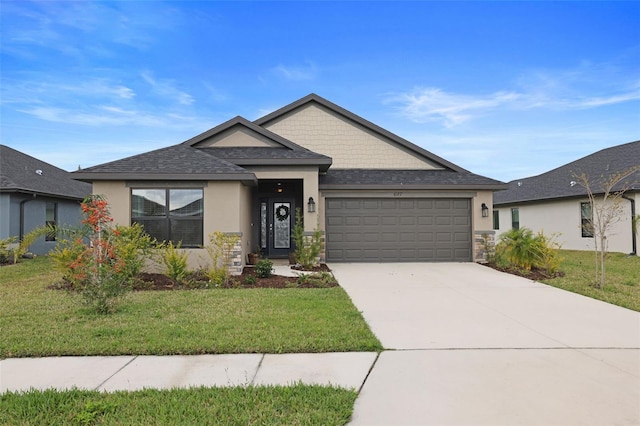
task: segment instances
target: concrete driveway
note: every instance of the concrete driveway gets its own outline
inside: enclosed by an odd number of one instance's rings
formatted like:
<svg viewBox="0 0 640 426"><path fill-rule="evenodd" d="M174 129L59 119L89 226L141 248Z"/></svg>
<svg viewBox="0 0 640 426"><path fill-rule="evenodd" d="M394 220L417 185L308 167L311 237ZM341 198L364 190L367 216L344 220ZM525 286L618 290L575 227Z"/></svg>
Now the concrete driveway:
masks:
<svg viewBox="0 0 640 426"><path fill-rule="evenodd" d="M335 275L387 350L380 355L363 387L356 403L352 425L391 424L478 425L640 425L640 313L621 308L471 263L414 264L331 264Z"/></svg>

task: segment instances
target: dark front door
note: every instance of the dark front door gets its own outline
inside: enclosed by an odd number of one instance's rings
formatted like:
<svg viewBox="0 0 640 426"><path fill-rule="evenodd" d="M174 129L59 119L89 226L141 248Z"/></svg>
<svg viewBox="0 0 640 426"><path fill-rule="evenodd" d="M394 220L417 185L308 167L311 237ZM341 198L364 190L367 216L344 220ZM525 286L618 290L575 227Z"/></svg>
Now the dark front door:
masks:
<svg viewBox="0 0 640 426"><path fill-rule="evenodd" d="M291 198L272 198L261 199L260 206L261 229L260 236L260 244L264 255L271 257L287 257L292 250L291 234L294 223L294 200Z"/></svg>

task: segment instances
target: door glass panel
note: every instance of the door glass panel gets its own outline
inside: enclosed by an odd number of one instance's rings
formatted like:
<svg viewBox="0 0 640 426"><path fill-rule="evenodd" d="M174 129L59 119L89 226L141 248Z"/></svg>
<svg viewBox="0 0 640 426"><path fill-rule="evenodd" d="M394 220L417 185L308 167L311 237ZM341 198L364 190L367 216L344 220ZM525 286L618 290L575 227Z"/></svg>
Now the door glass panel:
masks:
<svg viewBox="0 0 640 426"><path fill-rule="evenodd" d="M290 248L290 225L291 221L290 208L290 203L286 202L275 202L273 205L274 216L273 220L274 226L274 240L273 247L277 249L286 249Z"/></svg>
<svg viewBox="0 0 640 426"><path fill-rule="evenodd" d="M267 247L267 203L262 201L261 206L260 216L261 224L261 243L260 245L262 249L266 249Z"/></svg>

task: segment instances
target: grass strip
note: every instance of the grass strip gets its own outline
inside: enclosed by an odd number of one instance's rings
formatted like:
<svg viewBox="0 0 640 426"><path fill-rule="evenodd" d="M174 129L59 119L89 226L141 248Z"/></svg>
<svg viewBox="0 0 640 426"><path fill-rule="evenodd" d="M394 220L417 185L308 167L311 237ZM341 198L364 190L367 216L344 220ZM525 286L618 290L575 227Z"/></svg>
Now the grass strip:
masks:
<svg viewBox="0 0 640 426"><path fill-rule="evenodd" d="M357 395L355 391L332 387L303 385L299 384L291 387L275 387L194 388L186 389L158 390L147 389L142 391L109 393L83 390L10 392L0 395L0 424L23 425L146 425L154 424L185 425L345 425L350 418Z"/></svg>

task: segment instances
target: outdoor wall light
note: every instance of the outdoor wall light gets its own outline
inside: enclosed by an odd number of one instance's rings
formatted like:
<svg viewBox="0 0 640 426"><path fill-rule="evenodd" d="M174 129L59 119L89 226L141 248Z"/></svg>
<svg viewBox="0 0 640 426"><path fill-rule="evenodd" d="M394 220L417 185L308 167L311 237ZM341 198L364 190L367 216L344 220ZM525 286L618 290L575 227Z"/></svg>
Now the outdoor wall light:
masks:
<svg viewBox="0 0 640 426"><path fill-rule="evenodd" d="M482 213L482 217L488 217L489 213L489 211L488 206L484 203L482 203L481 208Z"/></svg>
<svg viewBox="0 0 640 426"><path fill-rule="evenodd" d="M308 202L308 212L312 213L316 211L316 204L313 198L314 197L309 197Z"/></svg>

